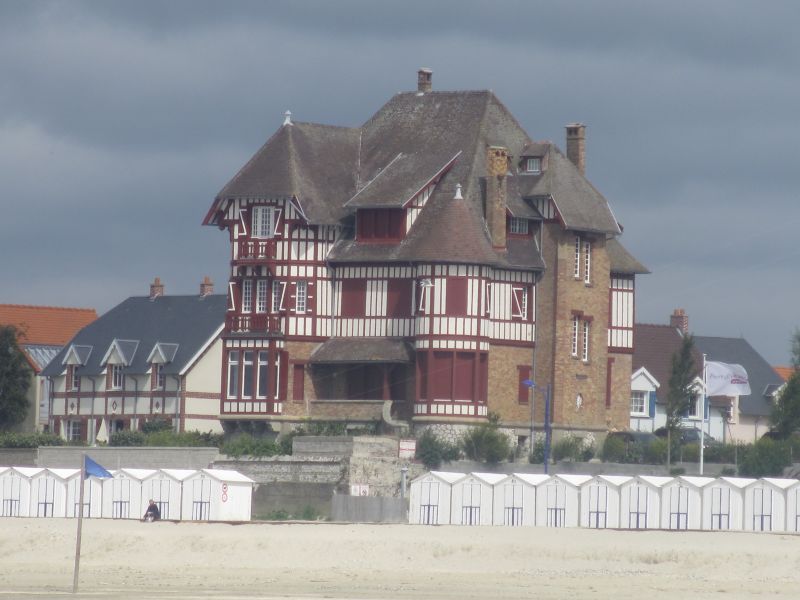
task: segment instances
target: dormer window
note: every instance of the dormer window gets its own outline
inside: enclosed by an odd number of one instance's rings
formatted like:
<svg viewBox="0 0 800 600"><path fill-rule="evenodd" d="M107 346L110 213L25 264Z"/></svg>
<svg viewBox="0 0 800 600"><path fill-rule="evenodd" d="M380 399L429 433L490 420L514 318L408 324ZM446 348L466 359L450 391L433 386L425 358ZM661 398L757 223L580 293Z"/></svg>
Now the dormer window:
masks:
<svg viewBox="0 0 800 600"><path fill-rule="evenodd" d="M514 217L509 217L509 233L516 235L528 235L529 231L529 221L526 219Z"/></svg>
<svg viewBox="0 0 800 600"><path fill-rule="evenodd" d="M154 390L165 390L166 376L163 371L164 364L159 363L154 363L152 366L152 373L151 388Z"/></svg>
<svg viewBox="0 0 800 600"><path fill-rule="evenodd" d="M524 166L524 170L526 173L537 174L541 173L541 157L529 157L525 159Z"/></svg>
<svg viewBox="0 0 800 600"><path fill-rule="evenodd" d="M252 237L261 239L274 237L276 225L276 211L271 207L261 206L257 206L252 208Z"/></svg>
<svg viewBox="0 0 800 600"><path fill-rule="evenodd" d="M69 389L72 391L80 391L80 376L77 372L77 365L69 365L67 369L67 378Z"/></svg>
<svg viewBox="0 0 800 600"><path fill-rule="evenodd" d="M124 382L123 365L119 364L110 365L110 380L111 378L110 386L112 390L120 390L123 388Z"/></svg>

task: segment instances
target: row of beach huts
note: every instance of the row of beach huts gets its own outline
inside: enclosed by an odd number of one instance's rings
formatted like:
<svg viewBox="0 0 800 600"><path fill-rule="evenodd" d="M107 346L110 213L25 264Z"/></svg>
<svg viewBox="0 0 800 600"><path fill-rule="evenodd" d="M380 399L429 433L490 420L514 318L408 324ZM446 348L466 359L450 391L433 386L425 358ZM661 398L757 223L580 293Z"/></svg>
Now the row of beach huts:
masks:
<svg viewBox="0 0 800 600"><path fill-rule="evenodd" d="M253 480L233 470L207 469L123 469L110 471L112 478L87 477L84 482L83 518L138 519L142 517L151 499L158 505L163 520L217 521L249 521L251 516ZM81 470L68 468L0 467L0 517L75 517L79 515Z"/></svg>
<svg viewBox="0 0 800 600"><path fill-rule="evenodd" d="M410 487L409 522L413 524L442 525L485 525L686 530L727 530L800 532L800 480L794 479L678 476L672 477L647 476L510 474L431 472L412 480Z"/></svg>

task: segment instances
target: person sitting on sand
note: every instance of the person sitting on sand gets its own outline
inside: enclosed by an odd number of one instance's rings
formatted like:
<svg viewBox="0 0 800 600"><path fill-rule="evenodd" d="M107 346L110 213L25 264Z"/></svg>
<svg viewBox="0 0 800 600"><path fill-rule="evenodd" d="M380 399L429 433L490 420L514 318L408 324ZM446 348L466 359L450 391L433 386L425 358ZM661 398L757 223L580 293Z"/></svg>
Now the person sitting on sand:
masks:
<svg viewBox="0 0 800 600"><path fill-rule="evenodd" d="M153 499L149 499L149 504L145 513L142 520L149 522L160 520L161 517L159 508Z"/></svg>

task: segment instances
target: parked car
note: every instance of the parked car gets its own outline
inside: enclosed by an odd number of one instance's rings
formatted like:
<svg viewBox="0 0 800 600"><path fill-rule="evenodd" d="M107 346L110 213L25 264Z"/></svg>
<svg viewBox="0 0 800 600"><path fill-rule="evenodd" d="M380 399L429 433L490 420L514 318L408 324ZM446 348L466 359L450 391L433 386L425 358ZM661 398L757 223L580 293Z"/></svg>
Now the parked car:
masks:
<svg viewBox="0 0 800 600"><path fill-rule="evenodd" d="M697 428L689 427L682 427L678 429L680 436L680 445L695 444L700 445L701 430ZM717 443L717 441L711 436L705 433L704 440L704 447L706 448L710 445ZM654 432L657 437L667 438L667 431L666 427L661 427Z"/></svg>
<svg viewBox="0 0 800 600"><path fill-rule="evenodd" d="M616 431L607 433L607 438L619 438L627 444L638 442L644 444L648 444L658 439L652 432L640 431Z"/></svg>

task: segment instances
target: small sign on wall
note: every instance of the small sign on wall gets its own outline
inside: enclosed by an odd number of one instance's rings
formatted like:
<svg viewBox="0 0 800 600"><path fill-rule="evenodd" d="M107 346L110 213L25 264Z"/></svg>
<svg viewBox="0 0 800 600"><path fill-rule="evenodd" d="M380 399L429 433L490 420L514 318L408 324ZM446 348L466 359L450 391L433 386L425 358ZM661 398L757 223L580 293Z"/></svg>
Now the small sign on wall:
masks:
<svg viewBox="0 0 800 600"><path fill-rule="evenodd" d="M350 488L350 492L351 496L369 496L369 484L351 484Z"/></svg>
<svg viewBox="0 0 800 600"><path fill-rule="evenodd" d="M399 444L399 458L404 459L414 459L416 451L416 439L400 439Z"/></svg>

